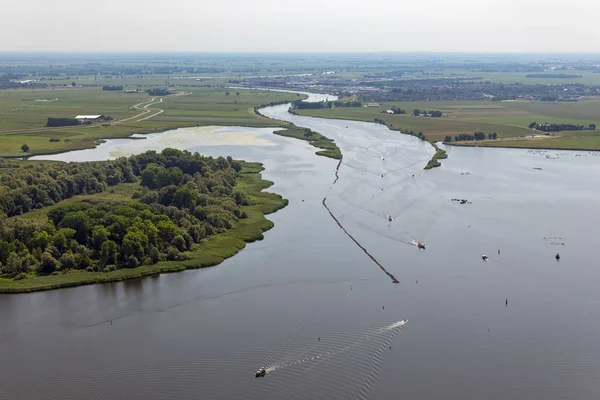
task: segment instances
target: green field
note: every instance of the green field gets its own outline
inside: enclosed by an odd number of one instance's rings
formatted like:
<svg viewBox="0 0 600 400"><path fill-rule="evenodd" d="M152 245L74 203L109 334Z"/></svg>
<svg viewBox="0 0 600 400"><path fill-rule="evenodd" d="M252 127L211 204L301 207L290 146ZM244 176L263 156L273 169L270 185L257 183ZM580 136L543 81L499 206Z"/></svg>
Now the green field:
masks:
<svg viewBox="0 0 600 400"><path fill-rule="evenodd" d="M189 126L206 125L237 125L261 127L270 126L286 126L287 124L264 118L254 113L253 107L272 102L287 100L292 101L303 97L288 93L218 88L181 87L176 89L186 95L171 97L158 98L151 104L152 97L145 93L131 94L102 90L99 86L50 90L12 90L0 91L0 156L11 157L45 154L92 147L101 139L128 137L134 133L148 133ZM44 128L48 117L73 117L79 114L100 114L113 117L113 122L72 127ZM25 154L21 149L22 144L27 144L31 150Z"/></svg>
<svg viewBox="0 0 600 400"><path fill-rule="evenodd" d="M263 239L263 232L272 228L274 224L265 218L265 214L273 213L287 205L288 201L276 194L262 191L274 183L262 179L260 173L263 169L261 163L242 163L243 168L238 177L236 187L245 191L253 201L254 205L241 207L248 214L248 218L240 220L232 230L211 237L198 244L189 252L190 258L183 261L164 261L154 265L108 272L91 272L76 270L45 276L29 275L24 279L15 280L6 278L0 278L0 293L10 293L29 292L98 283L119 281L170 272L175 272L193 268L201 268L215 265L234 255L248 243ZM141 186L137 183L115 185L112 190L89 196L77 196L64 201L54 206L43 208L14 218L35 219L43 223L47 218L47 213L55 207L70 202L79 202L88 199L125 202L136 201L131 198L134 191Z"/></svg>
<svg viewBox="0 0 600 400"><path fill-rule="evenodd" d="M318 117L367 121L372 121L376 118L383 120L394 130L423 132L429 141L443 141L445 136L453 136L457 134L479 131L490 133L496 132L502 139L544 134L527 128L530 122L570 123L583 125L600 124L600 99L591 99L577 102L545 102L511 101L498 102L486 101L442 101L420 102L396 102L380 103L380 107L367 107L306 110L295 110L298 114ZM600 149L600 131L588 131L560 132L557 139L535 140L543 143L535 146L547 146L551 148L567 147L572 148ZM445 114L443 118L419 117L411 116L412 110L416 109L439 110ZM389 109L393 106L405 109L408 114L398 115L381 114L385 110ZM485 145L504 146L509 140L498 140ZM523 147L527 147L528 141L518 141ZM514 140L510 146L519 146Z"/></svg>

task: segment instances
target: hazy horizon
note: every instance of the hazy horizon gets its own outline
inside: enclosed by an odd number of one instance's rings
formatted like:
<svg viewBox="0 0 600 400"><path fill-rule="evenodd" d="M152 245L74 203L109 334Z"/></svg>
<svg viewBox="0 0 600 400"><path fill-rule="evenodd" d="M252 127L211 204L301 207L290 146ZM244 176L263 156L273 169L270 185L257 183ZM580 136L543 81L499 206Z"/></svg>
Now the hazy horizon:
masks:
<svg viewBox="0 0 600 400"><path fill-rule="evenodd" d="M18 0L8 0L3 7L3 22L0 26L0 36L11 39L0 41L0 51L5 52L172 52L267 53L274 52L307 53L417 52L470 53L600 53L600 43L593 39L600 37L600 26L594 21L600 7L594 0L573 0L567 5L559 0L456 0L452 2L432 0L425 4L392 2L384 0L361 1L353 0L331 0L326 3L316 0L308 0L292 4L272 0L203 2L199 3L186 0L173 0L167 4L154 0L110 0L86 6L75 0L56 0L51 7L43 0L31 0L25 9Z"/></svg>

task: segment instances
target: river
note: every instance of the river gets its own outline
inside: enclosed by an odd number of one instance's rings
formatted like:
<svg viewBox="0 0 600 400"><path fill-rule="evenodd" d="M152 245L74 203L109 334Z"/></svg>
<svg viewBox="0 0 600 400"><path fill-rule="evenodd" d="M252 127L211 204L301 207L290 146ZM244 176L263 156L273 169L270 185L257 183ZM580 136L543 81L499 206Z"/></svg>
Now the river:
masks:
<svg viewBox="0 0 600 400"><path fill-rule="evenodd" d="M422 170L433 151L430 145L377 124L293 116L284 105L261 110L264 115L293 122L335 139L345 157L334 185L336 160L314 156L315 149L303 141L272 135L272 129L230 128L191 128L149 135L143 140L111 140L95 149L45 157L50 159L79 160L102 159L170 146L213 155L226 155L265 163L264 177L275 182L271 190L291 200L288 207L268 217L276 223L261 242L250 244L239 254L216 267L132 281L29 294L0 296L0 399L398 399L563 399L597 399L600 395L600 292L597 288L600 276L594 251L599 215L600 158L595 153L449 147L442 168ZM399 281L396 285L337 225L321 203L326 196L329 208L351 235ZM263 365L269 369L265 378L256 379L253 372ZM412 241L423 241L428 249L420 251ZM392 323L408 318L402 329Z"/></svg>

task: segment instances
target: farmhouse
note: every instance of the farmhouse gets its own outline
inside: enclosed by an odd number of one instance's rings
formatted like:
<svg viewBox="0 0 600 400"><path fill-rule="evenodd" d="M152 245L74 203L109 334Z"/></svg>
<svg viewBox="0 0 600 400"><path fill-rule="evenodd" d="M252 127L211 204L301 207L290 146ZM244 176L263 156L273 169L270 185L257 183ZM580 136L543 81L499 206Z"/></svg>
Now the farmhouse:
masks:
<svg viewBox="0 0 600 400"><path fill-rule="evenodd" d="M95 122L98 121L102 121L105 119L104 115L79 115L75 117L75 119L82 122L89 121Z"/></svg>

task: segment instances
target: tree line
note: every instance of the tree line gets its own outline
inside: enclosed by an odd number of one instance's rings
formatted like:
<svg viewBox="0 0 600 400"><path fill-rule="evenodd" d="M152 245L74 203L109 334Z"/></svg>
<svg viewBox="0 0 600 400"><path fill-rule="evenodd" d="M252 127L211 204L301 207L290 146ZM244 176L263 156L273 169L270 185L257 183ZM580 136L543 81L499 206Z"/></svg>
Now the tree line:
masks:
<svg viewBox="0 0 600 400"><path fill-rule="evenodd" d="M453 139L450 135L445 136L444 142L446 143L454 141L476 141L488 139L497 139L497 133L495 132L487 134L479 131L472 134L467 133L455 135Z"/></svg>
<svg viewBox="0 0 600 400"><path fill-rule="evenodd" d="M173 92L168 89L160 88L154 88L152 89L147 89L146 92L151 96L167 96L173 94Z"/></svg>
<svg viewBox="0 0 600 400"><path fill-rule="evenodd" d="M529 124L529 128L545 132L575 131L578 130L596 130L596 124L589 124L588 126L572 124L555 124L546 122L546 123L539 124L535 121Z"/></svg>
<svg viewBox="0 0 600 400"><path fill-rule="evenodd" d="M12 169L10 174L0 174L0 274L14 278L24 277L26 273L45 274L74 269L93 271L107 271L153 264L166 260L182 260L187 258L186 252L206 237L231 229L240 219L248 217L239 207L251 204L251 200L245 192L235 189L237 173L241 170L241 165L229 157L212 158L173 149L166 149L159 153L152 151L132 157L103 162L34 165ZM38 208L49 206L76 195L101 193L118 184L141 181L140 188L134 192L131 199L100 201L92 198L56 206L49 211L47 222L39 219L10 218Z"/></svg>
<svg viewBox="0 0 600 400"><path fill-rule="evenodd" d="M48 117L47 122L45 126L48 127L52 127L73 126L78 125L80 124L79 120L78 120L74 118L52 117Z"/></svg>
<svg viewBox="0 0 600 400"><path fill-rule="evenodd" d="M415 116L434 117L438 118L443 116L443 112L436 110L426 110L414 109L413 111L413 115Z"/></svg>
<svg viewBox="0 0 600 400"><path fill-rule="evenodd" d="M103 87L102 85L102 90L107 91L122 91L123 89L123 85L113 85L115 86L108 85L104 85Z"/></svg>

